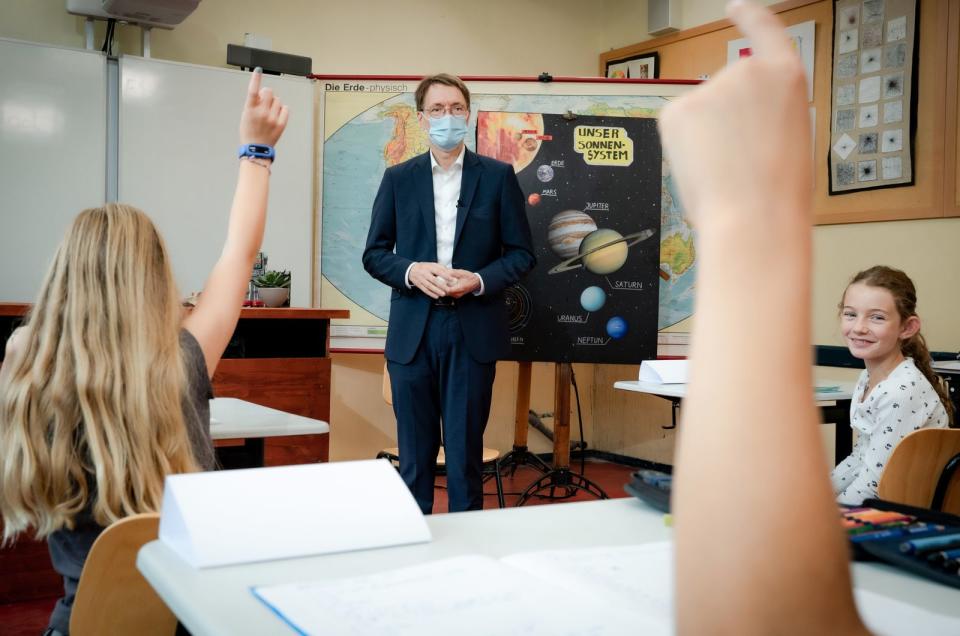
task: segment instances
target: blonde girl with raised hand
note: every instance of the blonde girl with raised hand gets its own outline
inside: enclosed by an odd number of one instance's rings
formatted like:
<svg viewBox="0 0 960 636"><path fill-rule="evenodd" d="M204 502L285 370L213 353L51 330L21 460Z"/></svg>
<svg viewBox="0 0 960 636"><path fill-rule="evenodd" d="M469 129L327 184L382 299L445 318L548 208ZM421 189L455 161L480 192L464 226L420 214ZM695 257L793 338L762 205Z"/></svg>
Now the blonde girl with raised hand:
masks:
<svg viewBox="0 0 960 636"><path fill-rule="evenodd" d="M73 598L87 552L104 527L128 515L159 510L165 474L213 469L214 459L209 430L210 379L238 321L255 256L261 244L265 225L270 169L267 159L241 160L226 241L195 309L184 318L165 245L151 220L138 209L120 203L83 211L77 216L59 247L25 326L9 339L0 378L0 509L5 544L29 530L48 541L53 566L64 578L65 595L56 604L47 633L67 635ZM288 110L267 88L260 88L262 74L257 70L250 79L239 129L241 143L274 146L285 128Z"/></svg>
<svg viewBox="0 0 960 636"><path fill-rule="evenodd" d="M673 495L676 575L676 631L682 635L735 634L866 634L853 603L847 549L826 470L813 397L810 317L812 189L810 127L803 67L779 20L758 4L739 1L728 5L728 14L751 43L755 54L718 73L703 86L665 107L660 119L661 134L687 214L698 230L698 273L695 324L691 343L690 381L678 445ZM743 387L750 387L750 408L743 408Z"/></svg>
<svg viewBox="0 0 960 636"><path fill-rule="evenodd" d="M945 428L950 424L953 407L945 387L932 369L930 353L920 332L921 322L916 310L917 294L913 282L903 271L884 266L874 266L855 275L845 290L840 305L840 327L851 355L864 361L865 368L858 379L851 404L850 425L858 431L858 437L850 455L837 465L831 476L838 502L854 505L875 497L882 472L896 445L909 433L924 428Z"/></svg>

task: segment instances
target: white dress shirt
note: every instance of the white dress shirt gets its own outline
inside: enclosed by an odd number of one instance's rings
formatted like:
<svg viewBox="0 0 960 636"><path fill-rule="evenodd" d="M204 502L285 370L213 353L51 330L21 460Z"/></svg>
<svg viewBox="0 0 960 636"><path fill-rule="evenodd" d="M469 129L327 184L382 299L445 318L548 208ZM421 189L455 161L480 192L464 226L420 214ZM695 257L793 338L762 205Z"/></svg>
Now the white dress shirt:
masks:
<svg viewBox="0 0 960 636"><path fill-rule="evenodd" d="M465 150L465 145L452 165L446 170L438 163L432 152L430 152L435 212L435 223L437 243L437 262L444 267L451 268L452 264L453 246L456 228L458 205L461 189L462 173Z"/></svg>
<svg viewBox="0 0 960 636"><path fill-rule="evenodd" d="M908 357L902 362L863 399L869 376L866 369L860 374L851 403L850 424L859 433L850 455L834 468L831 477L838 502L857 506L867 498L876 498L881 474L896 444L909 433L922 428L945 428L948 424L948 416L939 396L931 384L915 365L913 359Z"/></svg>
<svg viewBox="0 0 960 636"><path fill-rule="evenodd" d="M435 225L437 245L437 263L452 270L452 261L459 203L460 199L463 165L466 149L463 145L458 156L449 168L445 169L439 164L431 151L430 156L433 186L435 214ZM412 287L409 276L414 263L409 266L405 275L407 287ZM473 293L479 296L483 291L483 279L477 274L480 281L480 288Z"/></svg>

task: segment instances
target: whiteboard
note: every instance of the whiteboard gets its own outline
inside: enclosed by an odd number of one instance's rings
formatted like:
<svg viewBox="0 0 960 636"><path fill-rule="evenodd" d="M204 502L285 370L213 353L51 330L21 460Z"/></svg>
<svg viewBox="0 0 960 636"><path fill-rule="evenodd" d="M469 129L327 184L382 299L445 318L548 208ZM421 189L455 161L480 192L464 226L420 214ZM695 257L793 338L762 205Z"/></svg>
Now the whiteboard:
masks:
<svg viewBox="0 0 960 636"><path fill-rule="evenodd" d="M36 297L56 248L73 218L82 209L102 205L105 199L106 165L106 56L96 52L0 39L0 223L0 302L32 302Z"/></svg>
<svg viewBox="0 0 960 636"><path fill-rule="evenodd" d="M225 238L237 171L238 126L250 73L124 55L120 61L119 158L119 200L140 207L154 220L167 244L180 290L183 295L200 290L219 255ZM313 160L314 156L314 83L304 78L265 76L263 81L289 106L291 119L279 144L271 181L266 231L262 248L268 257L268 268L292 271L291 306L311 306L314 230Z"/></svg>

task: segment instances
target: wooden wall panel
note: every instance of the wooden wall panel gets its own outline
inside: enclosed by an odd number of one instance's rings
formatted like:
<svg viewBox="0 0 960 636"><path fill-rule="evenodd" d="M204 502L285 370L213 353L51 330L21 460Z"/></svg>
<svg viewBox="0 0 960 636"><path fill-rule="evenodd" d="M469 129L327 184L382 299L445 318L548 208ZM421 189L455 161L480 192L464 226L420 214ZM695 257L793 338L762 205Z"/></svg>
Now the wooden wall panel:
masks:
<svg viewBox="0 0 960 636"><path fill-rule="evenodd" d="M771 6L788 25L815 19L817 25L814 82L814 105L816 109L814 210L817 224L825 224L942 217L951 214L960 214L960 168L956 158L958 104L956 96L957 70L957 23L960 19L960 0L921 1L919 15L919 56L917 129L914 146L915 185L830 196L827 163L830 139L833 8L831 0L793 0ZM713 75L726 65L726 42L741 36L727 19L600 54L601 73L607 62L649 51L659 51L662 78L693 79L705 74Z"/></svg>
<svg viewBox="0 0 960 636"><path fill-rule="evenodd" d="M950 11L948 21L949 28L946 71L947 77L946 95L947 113L945 136L948 145L947 152L947 172L944 194L947 205L946 212L948 216L960 216L960 0L949 0ZM954 168L949 170L951 163ZM951 108L954 111L950 117Z"/></svg>
<svg viewBox="0 0 960 636"><path fill-rule="evenodd" d="M331 362L329 358L238 358L240 359L221 359L213 378L214 392L217 397L233 397L304 416L329 422L330 406L330 384Z"/></svg>
<svg viewBox="0 0 960 636"><path fill-rule="evenodd" d="M214 392L217 397L235 397L276 409L330 422L331 358L256 358L222 359L213 378ZM264 445L264 463L268 466L320 462L329 461L329 434L266 438Z"/></svg>

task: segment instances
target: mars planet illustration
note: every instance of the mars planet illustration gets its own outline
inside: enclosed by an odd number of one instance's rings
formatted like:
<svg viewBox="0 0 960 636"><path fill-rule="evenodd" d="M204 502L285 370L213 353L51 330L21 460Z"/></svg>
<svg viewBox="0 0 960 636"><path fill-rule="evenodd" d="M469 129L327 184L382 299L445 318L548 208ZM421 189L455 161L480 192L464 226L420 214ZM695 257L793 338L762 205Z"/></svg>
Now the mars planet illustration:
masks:
<svg viewBox="0 0 960 636"><path fill-rule="evenodd" d="M535 207L541 203L541 195L537 193L532 193L527 197L527 201L530 206Z"/></svg>
<svg viewBox="0 0 960 636"><path fill-rule="evenodd" d="M548 274L555 274L583 267L592 273L602 275L613 273L620 269L626 261L629 252L629 248L649 238L656 233L652 228L624 236L615 230L607 228L601 228L589 233L580 241L576 255L569 257L549 270Z"/></svg>

